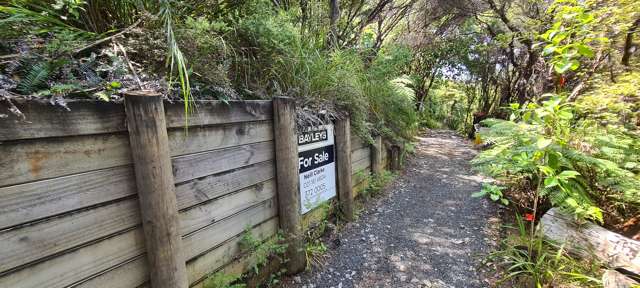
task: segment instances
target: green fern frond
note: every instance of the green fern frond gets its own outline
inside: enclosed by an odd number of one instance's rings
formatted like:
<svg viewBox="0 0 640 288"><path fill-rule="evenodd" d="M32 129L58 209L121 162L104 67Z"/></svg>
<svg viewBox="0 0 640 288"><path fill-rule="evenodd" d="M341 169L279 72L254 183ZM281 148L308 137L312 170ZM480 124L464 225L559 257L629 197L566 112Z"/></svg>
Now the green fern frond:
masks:
<svg viewBox="0 0 640 288"><path fill-rule="evenodd" d="M51 68L48 62L37 62L37 63L29 67L28 71L23 77L19 83L17 88L20 93L27 94L31 94L46 86L45 85L47 80L50 78Z"/></svg>

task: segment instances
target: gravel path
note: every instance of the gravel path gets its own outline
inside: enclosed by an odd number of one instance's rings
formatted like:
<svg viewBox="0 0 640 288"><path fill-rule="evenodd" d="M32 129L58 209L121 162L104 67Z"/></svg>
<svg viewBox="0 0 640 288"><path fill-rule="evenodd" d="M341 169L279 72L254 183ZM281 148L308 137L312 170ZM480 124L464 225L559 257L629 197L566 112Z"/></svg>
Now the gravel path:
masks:
<svg viewBox="0 0 640 288"><path fill-rule="evenodd" d="M490 287L481 263L483 258L495 243L499 224L497 206L484 199L471 198L470 194L479 190L483 179L471 171L469 161L475 154L469 142L450 131L432 130L419 139L415 155L409 159L404 172L388 188L387 194L369 203L356 222L349 224L335 236L340 241L333 241L325 264L285 281L284 287L320 288L325 287L343 288L360 287Z"/></svg>

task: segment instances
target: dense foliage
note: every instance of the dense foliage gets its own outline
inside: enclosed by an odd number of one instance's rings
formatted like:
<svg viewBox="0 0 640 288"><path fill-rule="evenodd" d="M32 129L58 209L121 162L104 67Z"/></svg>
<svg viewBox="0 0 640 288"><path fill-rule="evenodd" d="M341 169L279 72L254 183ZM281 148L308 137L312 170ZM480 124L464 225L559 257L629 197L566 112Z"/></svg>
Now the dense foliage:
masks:
<svg viewBox="0 0 640 288"><path fill-rule="evenodd" d="M304 111L324 111L331 117L349 111L355 131L364 136L373 132L397 139L412 137L417 127L417 115L414 109L414 93L408 71L413 55L407 46L390 40L397 37L401 21L414 1L362 1L358 3L329 3L317 1L296 3L260 0L242 1L179 1L113 0L105 1L71 0L42 1L12 0L0 5L0 51L2 55L0 82L0 97L7 101L19 97L48 100L61 106L70 97L90 97L106 101L118 101L124 91L140 89L152 89L163 92L171 98L183 98L187 113L194 99L263 99L275 96L297 97ZM333 7L339 8L338 18L329 17Z"/></svg>

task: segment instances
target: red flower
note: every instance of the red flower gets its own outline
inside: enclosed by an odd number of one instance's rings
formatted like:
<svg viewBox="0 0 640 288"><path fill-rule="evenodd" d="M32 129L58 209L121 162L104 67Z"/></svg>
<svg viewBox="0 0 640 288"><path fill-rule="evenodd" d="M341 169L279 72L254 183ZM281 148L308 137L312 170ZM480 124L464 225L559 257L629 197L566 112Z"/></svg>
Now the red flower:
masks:
<svg viewBox="0 0 640 288"><path fill-rule="evenodd" d="M566 78L564 76L560 76L559 83L559 85L561 88L564 87L564 86L566 82Z"/></svg>
<svg viewBox="0 0 640 288"><path fill-rule="evenodd" d="M535 215L530 213L525 213L524 218L526 221L533 222L535 219Z"/></svg>

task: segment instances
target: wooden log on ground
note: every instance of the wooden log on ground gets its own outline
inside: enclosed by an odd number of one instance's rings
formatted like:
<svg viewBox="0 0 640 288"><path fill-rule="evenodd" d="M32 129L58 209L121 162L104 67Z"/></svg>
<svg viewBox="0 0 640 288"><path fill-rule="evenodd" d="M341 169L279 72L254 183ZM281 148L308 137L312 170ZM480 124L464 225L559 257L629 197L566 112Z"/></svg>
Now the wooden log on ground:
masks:
<svg viewBox="0 0 640 288"><path fill-rule="evenodd" d="M640 284L627 277L623 274L615 270L607 270L603 275L602 279L604 288L630 288L636 285L640 285Z"/></svg>
<svg viewBox="0 0 640 288"><path fill-rule="evenodd" d="M168 141L162 95L142 91L125 95L125 103L132 157L133 158L141 212L151 283L152 288L184 288L188 287L185 259L182 253L182 243L179 231L178 211Z"/></svg>
<svg viewBox="0 0 640 288"><path fill-rule="evenodd" d="M336 156L336 173L337 177L339 206L343 215L347 221L353 221L355 218L355 209L354 196L352 184L351 142L350 123L349 117L345 119L338 120L335 122Z"/></svg>
<svg viewBox="0 0 640 288"><path fill-rule="evenodd" d="M565 243L567 249L578 256L585 257L595 256L606 265L613 269L621 268L636 274L640 274L640 241L636 241L615 233L595 224L589 222L581 225L577 224L570 215L565 214L556 208L552 208L542 217L538 227L545 237L551 240L561 243Z"/></svg>
<svg viewBox="0 0 640 288"><path fill-rule="evenodd" d="M295 103L292 98L276 97L273 100L275 153L276 161L276 176L279 211L280 226L283 231L287 245L285 256L289 261L286 264L287 274L295 274L302 271L306 268L306 258L302 226L301 203L299 189L299 181L298 152L295 121Z"/></svg>

